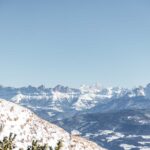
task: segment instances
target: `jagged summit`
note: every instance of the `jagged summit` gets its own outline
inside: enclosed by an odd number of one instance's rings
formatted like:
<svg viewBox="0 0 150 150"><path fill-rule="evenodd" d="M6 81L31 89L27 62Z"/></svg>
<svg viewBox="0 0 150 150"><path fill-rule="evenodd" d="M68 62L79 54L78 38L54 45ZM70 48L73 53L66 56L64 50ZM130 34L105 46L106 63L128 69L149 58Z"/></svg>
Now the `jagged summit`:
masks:
<svg viewBox="0 0 150 150"><path fill-rule="evenodd" d="M15 133L17 134L16 141L16 149L22 148L26 149L27 145L31 145L32 140L37 139L41 143L47 143L54 147L59 139L63 141L63 146L62 150L102 150L104 149L100 147L94 143L86 140L82 138L74 136L72 136L64 130L60 128L55 125L51 124L48 122L43 120L35 115L34 113L27 109L16 104L0 99L0 124L1 126L0 139L5 136L8 136L10 132Z"/></svg>
<svg viewBox="0 0 150 150"><path fill-rule="evenodd" d="M115 111L126 106L123 108L129 108L133 107L133 102L137 107L142 109L150 105L147 105L150 101L136 101L137 97L141 97L144 99L150 99L150 84L149 84L145 87L140 86L132 89L130 89L117 87L113 87L105 88L101 86L97 85L88 86L86 85L81 86L79 89L71 88L61 85L57 85L56 87L52 88L47 88L43 85L36 87L30 86L18 88L14 88L1 86L0 89L0 98L6 99L6 100L14 102L29 108L43 118L49 120L53 121L51 120L61 119L68 115L70 116L76 113L84 111L99 110L103 111L103 110L107 111L112 110L114 109ZM119 101L124 99L128 99L124 101ZM121 104L125 102L124 106ZM131 101L130 102L127 100L131 99ZM140 104L143 103L142 105Z"/></svg>

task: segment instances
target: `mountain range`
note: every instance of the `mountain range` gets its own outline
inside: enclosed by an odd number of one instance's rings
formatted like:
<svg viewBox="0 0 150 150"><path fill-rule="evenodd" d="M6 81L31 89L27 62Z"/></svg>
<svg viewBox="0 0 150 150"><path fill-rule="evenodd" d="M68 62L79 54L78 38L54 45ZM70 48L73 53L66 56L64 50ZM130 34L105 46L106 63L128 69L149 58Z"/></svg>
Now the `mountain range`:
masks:
<svg viewBox="0 0 150 150"><path fill-rule="evenodd" d="M141 137L148 136L150 135L148 131L143 133L139 131L146 129L144 127L148 124L149 126L149 119L150 97L150 84L144 86L146 87L141 86L130 89L126 88L114 87L105 88L97 85L89 86L84 85L79 88L70 88L65 86L59 85L53 88L47 88L43 85L36 87L31 86L18 88L10 87L6 87L0 86L0 97L7 100L18 104L28 108L42 118L48 121L53 122L58 125L70 132L74 129L78 130L82 136L86 137L111 150L117 150L137 148L150 148L149 142L149 138L143 139L141 141ZM124 128L127 128L133 125L137 120L142 122L140 127L136 128L135 127L136 131L131 128L125 132ZM107 135L112 135L119 137L112 140L107 140ZM93 122L96 122L97 126L93 126ZM132 139L128 140L127 136L132 137ZM96 136L98 131L101 136ZM125 120L124 124L122 124L122 120L126 119ZM117 120L116 121L114 125L113 120ZM133 130L135 133L134 135L133 132L129 132ZM138 142L143 142L142 145ZM127 119L131 117L133 119ZM107 125L110 124L110 126Z"/></svg>

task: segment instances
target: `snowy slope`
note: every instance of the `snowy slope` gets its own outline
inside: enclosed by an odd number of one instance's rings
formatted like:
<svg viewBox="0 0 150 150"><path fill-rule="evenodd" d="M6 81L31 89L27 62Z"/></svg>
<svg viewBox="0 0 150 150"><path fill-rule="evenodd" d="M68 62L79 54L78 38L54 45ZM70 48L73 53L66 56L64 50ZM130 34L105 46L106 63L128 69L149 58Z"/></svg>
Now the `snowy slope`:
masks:
<svg viewBox="0 0 150 150"><path fill-rule="evenodd" d="M72 136L64 130L39 118L33 113L29 110L18 105L4 100L0 100L0 124L3 128L1 133L0 131L0 139L1 141L3 136L8 136L10 132L17 134L16 141L17 149L22 148L26 149L27 145L31 145L32 139L36 139L40 141L40 143L47 143L53 146L54 147L59 139L63 141L63 146L62 150L103 150L103 148L101 148L94 143L86 140L82 138L76 136Z"/></svg>

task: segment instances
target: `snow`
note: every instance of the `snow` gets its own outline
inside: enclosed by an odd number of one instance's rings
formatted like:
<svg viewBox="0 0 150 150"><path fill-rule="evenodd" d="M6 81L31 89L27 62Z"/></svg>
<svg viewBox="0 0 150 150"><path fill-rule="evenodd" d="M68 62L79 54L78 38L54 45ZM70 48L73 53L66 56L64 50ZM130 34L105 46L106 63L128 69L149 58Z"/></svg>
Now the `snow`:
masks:
<svg viewBox="0 0 150 150"><path fill-rule="evenodd" d="M142 135L142 138L145 139L150 139L150 135Z"/></svg>
<svg viewBox="0 0 150 150"><path fill-rule="evenodd" d="M0 109L3 110L0 114L1 118L0 119L0 123L4 126L3 131L0 135L0 139L1 138L5 136L8 136L10 132L17 134L16 141L17 139L17 147L20 148L22 148L20 146L25 149L26 145L30 145L32 140L35 139L39 140L42 144L50 142L54 148L55 144L56 146L57 141L61 139L65 139L66 138L69 142L69 134L64 131L61 129L47 122L42 120L36 116L30 111L21 107L5 101L1 101L0 104ZM68 143L67 140L64 144L64 147L67 148ZM51 134L51 137L48 135ZM24 143L21 142L24 141Z"/></svg>
<svg viewBox="0 0 150 150"><path fill-rule="evenodd" d="M110 130L99 130L100 134L99 132L99 135L107 135L106 140L108 141L106 142L111 142L117 139L119 139L125 137L125 135L119 132L117 132Z"/></svg>
<svg viewBox="0 0 150 150"><path fill-rule="evenodd" d="M150 150L150 147L148 146L137 146L126 144L121 144L120 147L121 147L125 150L130 150L134 149L141 150Z"/></svg>
<svg viewBox="0 0 150 150"><path fill-rule="evenodd" d="M80 88L81 93L96 93L100 92L101 88L98 84L96 84L91 86L87 85L82 85Z"/></svg>
<svg viewBox="0 0 150 150"><path fill-rule="evenodd" d="M109 101L110 100L112 100L126 96L130 97L143 96L147 97L149 92L150 86L145 87L145 88L140 86L132 89L131 90L129 89L117 87L107 87L107 88L100 86L98 84L94 85L84 85L82 86L78 89L74 89L60 85L57 86L53 88L47 88L43 86L43 85L39 87L35 87L31 86L19 88L3 87L3 85L0 89L0 93L1 97L0 98L3 98L16 103L22 105L32 108L35 110L35 106L37 110L37 106L41 107L43 109L55 107L54 111L57 112L64 112L67 110L72 109L73 113L75 111L82 111L91 109L97 106L105 103ZM130 103L129 103L128 107L132 106L132 100L130 105ZM117 105L117 100L116 103ZM114 109L116 108L115 106Z"/></svg>
<svg viewBox="0 0 150 150"><path fill-rule="evenodd" d="M48 112L48 115L51 117L56 115L51 112Z"/></svg>
<svg viewBox="0 0 150 150"><path fill-rule="evenodd" d="M63 93L56 91L58 92L52 92L52 96L53 100L57 100L68 99L70 98L70 95L67 93Z"/></svg>
<svg viewBox="0 0 150 150"><path fill-rule="evenodd" d="M119 146L125 149L123 150L131 150L138 147L135 147L137 146L126 144L122 144Z"/></svg>
<svg viewBox="0 0 150 150"><path fill-rule="evenodd" d="M104 138L108 141L106 142L111 142L118 139L125 137L125 135L119 132L117 132L110 130L99 130L98 132L93 134L91 133L86 133L85 137L87 137L87 138L91 136L95 137L99 136L103 136L102 135L106 137Z"/></svg>
<svg viewBox="0 0 150 150"><path fill-rule="evenodd" d="M71 135L75 135L79 136L81 133L77 130L73 130L72 132L71 130Z"/></svg>
<svg viewBox="0 0 150 150"><path fill-rule="evenodd" d="M119 139L124 137L124 135L120 133L115 133L115 135L112 135L106 138L108 142L112 142L114 140Z"/></svg>
<svg viewBox="0 0 150 150"><path fill-rule="evenodd" d="M111 130L100 130L99 129L100 135L106 135L113 134L115 132Z"/></svg>
<svg viewBox="0 0 150 150"><path fill-rule="evenodd" d="M142 145L149 144L150 144L150 141L140 141L142 142L137 142Z"/></svg>
<svg viewBox="0 0 150 150"><path fill-rule="evenodd" d="M113 102L110 108L108 107L107 111L112 110L117 110L123 107L126 109L131 108L143 108L143 106L150 106L145 104L150 100L148 99L142 103L138 98L136 103L134 99L136 97L143 96L145 98L150 98L150 85L145 87L137 87L132 89L128 89L117 87L110 87L106 88L98 85L94 85L90 86L86 85L81 86L79 89L74 89L66 87L60 85L54 88L46 88L43 86L37 88L32 86L20 88L13 88L1 87L0 92L0 97L4 98L15 103L25 106L38 113L42 118L44 114L45 116L44 112L49 115L48 119L54 118L55 119L62 119L67 114L71 116L73 114L78 113L78 111L91 112L101 108L101 104L107 104L107 102ZM125 136L121 133L109 130L104 131L100 131L94 134L93 136L103 135L107 136L106 141L111 142ZM142 119L135 116L129 116L128 119L134 121L139 124L150 124L146 119L140 120ZM124 97L126 98L130 97L130 101L126 103L125 107L118 101L125 100ZM150 139L148 136L142 135L144 139ZM133 136L135 135L130 135Z"/></svg>
<svg viewBox="0 0 150 150"><path fill-rule="evenodd" d="M22 94L20 93L18 94L11 99L12 101L18 103L22 101L20 100L27 98Z"/></svg>
<svg viewBox="0 0 150 150"><path fill-rule="evenodd" d="M45 121L38 117L32 112L29 110L18 105L4 100L0 100L0 123L3 127L2 132L0 132L0 139L1 141L3 137L8 136L9 136L10 131L11 132L18 135L17 136L15 140L16 145L16 149L22 148L26 149L27 145L31 145L32 140L36 139L37 140L42 144L49 143L54 147L58 141L58 140L62 140L63 142L63 146L62 150L89 150L105 150L94 143L86 140L82 138L81 137L79 142L75 136L72 136L64 130L60 128L55 125L48 123L50 122Z"/></svg>

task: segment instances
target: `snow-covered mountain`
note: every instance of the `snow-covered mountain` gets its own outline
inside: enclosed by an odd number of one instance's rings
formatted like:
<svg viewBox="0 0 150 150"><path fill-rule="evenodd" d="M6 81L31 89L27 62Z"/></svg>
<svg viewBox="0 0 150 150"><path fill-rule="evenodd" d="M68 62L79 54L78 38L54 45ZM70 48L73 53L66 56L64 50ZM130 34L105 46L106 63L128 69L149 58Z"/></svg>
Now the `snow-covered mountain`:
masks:
<svg viewBox="0 0 150 150"><path fill-rule="evenodd" d="M120 131L114 130L111 118L115 120L118 116L122 119L119 115L122 114L124 115L123 111L130 112L130 109L134 111L139 110L139 112L142 110L147 111L150 107L150 84L146 85L148 86L143 87L141 86L131 89L115 87L104 88L96 85L92 86L82 86L78 89L66 87L61 85L59 85L53 88L47 88L43 86L35 87L31 86L18 88L0 86L0 98L2 98L26 107L33 111L35 113L42 118L48 121L53 122L67 130L69 132L71 132L70 129L74 129L74 121L72 118L78 118L78 116L81 116L81 123L76 124L77 129L81 132L81 135L87 137L101 145L105 146L110 149L115 148L120 146L120 144L125 144L119 149L132 149L131 145L140 147L142 145L136 145L134 139L130 138L131 142L127 146L124 142L125 139L121 137L123 142L117 142L121 139L111 141L106 143L108 137L102 136L96 136L98 131L104 132L108 130L118 133L118 132L124 134L131 136L135 130L132 128L125 133L121 129ZM98 126L92 126L93 121L89 118L92 116L87 114L98 114L98 116L102 116L106 113L110 114L110 115L111 119L103 118L102 122L101 120L97 121ZM101 128L102 123L103 125L109 124L112 125L112 128ZM121 122L119 119L116 126L121 127L122 120ZM86 123L84 120L83 114L86 114ZM69 123L64 124L65 119L69 120ZM140 126L140 129L143 130L144 126ZM128 127L128 121L124 124ZM131 114L127 113L126 117ZM136 135L139 139L140 135ZM112 117L111 114L116 114ZM134 120L132 120L132 121L134 125ZM96 115L96 120L98 119ZM90 136L88 137L88 132ZM147 136L149 137L149 132ZM129 123L130 126L130 120Z"/></svg>
<svg viewBox="0 0 150 150"><path fill-rule="evenodd" d="M16 149L22 148L26 149L28 147L27 146L31 145L32 140L38 140L40 143L45 144L49 144L54 147L55 147L57 142L62 139L63 145L62 150L105 150L96 144L92 142L86 140L78 136L72 135L71 135L61 128L60 128L55 125L51 124L48 122L43 120L38 117L33 113L31 111L16 104L3 100L0 99L0 123L1 127L0 134L0 139L1 141L3 137L8 136L10 132L17 134L15 141L16 145Z"/></svg>
<svg viewBox="0 0 150 150"><path fill-rule="evenodd" d="M45 119L49 120L62 119L67 116L68 117L80 112L86 111L87 112L95 111L96 110L101 111L105 111L120 110L120 108L125 109L136 107L141 109L149 107L150 103L150 84L149 84L145 87L139 86L139 87L131 89L121 88L118 87L104 88L101 87L96 85L92 86L82 86L78 89L66 87L61 85L59 85L53 88L47 88L43 86L35 87L30 86L26 87L19 88L7 87L0 86L0 98L2 98L24 106L29 108L36 113ZM141 99L143 100L139 100L139 98Z"/></svg>

